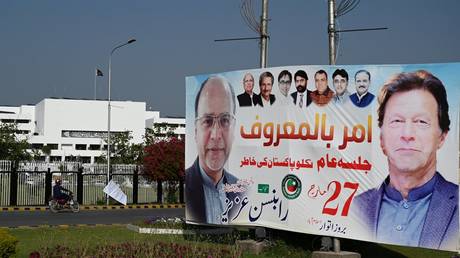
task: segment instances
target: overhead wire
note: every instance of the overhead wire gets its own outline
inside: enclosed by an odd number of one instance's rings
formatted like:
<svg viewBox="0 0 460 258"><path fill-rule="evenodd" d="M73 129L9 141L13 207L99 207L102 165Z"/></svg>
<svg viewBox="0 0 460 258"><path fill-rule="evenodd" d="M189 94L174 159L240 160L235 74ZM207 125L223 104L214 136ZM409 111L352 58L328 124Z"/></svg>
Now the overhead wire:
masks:
<svg viewBox="0 0 460 258"><path fill-rule="evenodd" d="M350 12L356 8L359 4L361 0L341 0L338 4L336 9L334 13L335 17L336 18L340 17ZM335 42L336 49L334 58L334 62L335 64L338 56L339 56L340 44L340 33L335 32ZM339 19L336 19L337 24L336 29L336 31L340 31L340 26Z"/></svg>
<svg viewBox="0 0 460 258"><path fill-rule="evenodd" d="M254 27L257 28L257 32L259 32L261 27L261 24L257 21L253 6L254 6L253 1L254 0L249 0L249 4L248 7L250 15L250 19L252 20L252 24L254 24Z"/></svg>
<svg viewBox="0 0 460 258"><path fill-rule="evenodd" d="M350 12L358 6L360 2L360 0L342 0L338 5L338 6L335 13L336 13L336 17L339 17L344 15Z"/></svg>
<svg viewBox="0 0 460 258"><path fill-rule="evenodd" d="M261 24L257 21L253 7L253 1L251 0L242 0L241 2L240 13L247 26L252 30L257 33L260 33L261 29Z"/></svg>

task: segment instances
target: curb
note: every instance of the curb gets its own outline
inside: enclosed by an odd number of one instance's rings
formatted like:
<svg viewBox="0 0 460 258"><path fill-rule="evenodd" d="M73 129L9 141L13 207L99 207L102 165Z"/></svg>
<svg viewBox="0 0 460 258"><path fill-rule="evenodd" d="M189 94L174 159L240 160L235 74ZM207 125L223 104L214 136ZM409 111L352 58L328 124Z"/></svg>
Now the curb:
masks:
<svg viewBox="0 0 460 258"><path fill-rule="evenodd" d="M185 204L147 204L143 205L127 205L123 206L117 205L102 206L96 205L81 205L79 210L114 210L137 209L162 209L181 208L185 208ZM8 212L15 211L47 211L49 208L46 206L33 206L27 207L21 206L19 207L0 207L0 211L10 211Z"/></svg>
<svg viewBox="0 0 460 258"><path fill-rule="evenodd" d="M67 229L71 227L77 227L75 228L84 227L92 227L111 226L126 226L126 224L114 223L112 224L70 224L50 225L45 225L25 226L18 226L4 227L0 227L2 229L29 229L48 228Z"/></svg>

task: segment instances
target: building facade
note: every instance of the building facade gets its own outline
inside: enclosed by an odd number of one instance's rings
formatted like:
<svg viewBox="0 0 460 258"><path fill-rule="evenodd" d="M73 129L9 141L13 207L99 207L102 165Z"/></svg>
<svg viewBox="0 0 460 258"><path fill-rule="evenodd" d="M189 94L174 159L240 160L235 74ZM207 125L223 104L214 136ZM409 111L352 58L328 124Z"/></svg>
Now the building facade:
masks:
<svg viewBox="0 0 460 258"><path fill-rule="evenodd" d="M106 141L108 126L108 101L102 100L64 99L52 98L46 98L35 105L22 105L18 107L0 106L0 123L17 123L17 137L27 140L30 144L30 151L34 153L41 153L40 159L46 161L80 161L84 163L93 163L108 150ZM130 132L132 136L131 143L137 144L142 143L146 128L152 128L159 123L165 123L174 129L174 133L180 136L185 135L185 118L162 118L159 111L146 111L146 102L122 101L111 101L111 136L116 134Z"/></svg>

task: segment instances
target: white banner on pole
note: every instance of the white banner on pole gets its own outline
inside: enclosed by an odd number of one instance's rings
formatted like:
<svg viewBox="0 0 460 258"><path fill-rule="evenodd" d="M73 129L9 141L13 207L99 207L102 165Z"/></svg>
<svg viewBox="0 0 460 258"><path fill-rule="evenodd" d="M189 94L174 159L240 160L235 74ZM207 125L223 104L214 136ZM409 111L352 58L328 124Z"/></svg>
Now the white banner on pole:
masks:
<svg viewBox="0 0 460 258"><path fill-rule="evenodd" d="M124 205L128 204L127 203L127 196L121 189L118 184L112 180L104 187L103 192L105 193L111 197Z"/></svg>

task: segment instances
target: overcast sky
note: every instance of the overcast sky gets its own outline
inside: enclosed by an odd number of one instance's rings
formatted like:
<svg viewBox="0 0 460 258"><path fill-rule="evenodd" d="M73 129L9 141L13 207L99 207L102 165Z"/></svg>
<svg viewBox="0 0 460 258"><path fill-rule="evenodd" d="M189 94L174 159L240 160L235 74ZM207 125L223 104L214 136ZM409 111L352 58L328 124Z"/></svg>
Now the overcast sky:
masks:
<svg viewBox="0 0 460 258"><path fill-rule="evenodd" d="M121 100L144 101L150 109L160 111L162 116L185 116L185 76L192 75L255 68L259 67L259 50L258 41L213 42L215 39L258 36L245 24L240 12L241 0L197 0L193 1L111 0L86 1L36 0L0 1L0 105L35 104L47 97L83 98L90 99L94 98L94 70L97 66L105 76L97 78L97 98L106 99L108 90L108 61L111 48L133 37L138 41L117 50L112 59L112 99ZM340 29L389 27L384 31L341 33L337 64L392 64L446 62L460 62L460 0L361 0L359 5L352 11L338 20ZM327 9L327 0L269 0L269 49L268 66L328 64ZM253 0L256 16L260 16L261 0Z"/></svg>

